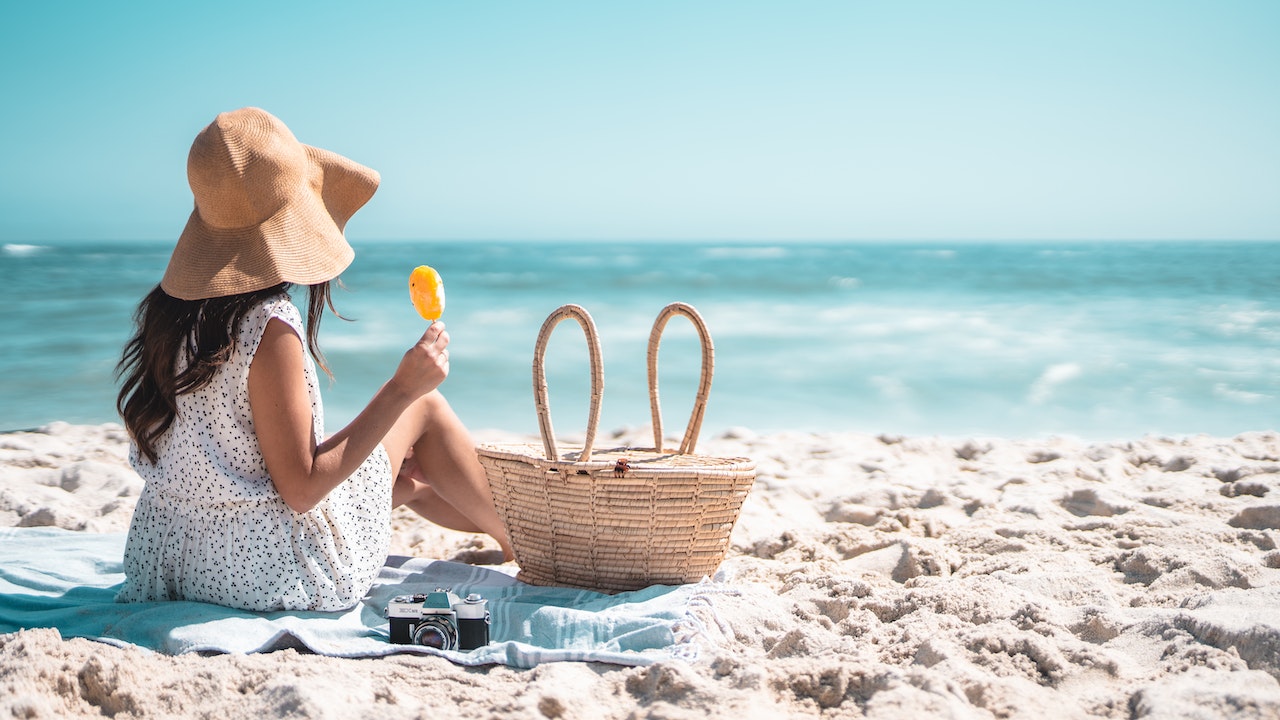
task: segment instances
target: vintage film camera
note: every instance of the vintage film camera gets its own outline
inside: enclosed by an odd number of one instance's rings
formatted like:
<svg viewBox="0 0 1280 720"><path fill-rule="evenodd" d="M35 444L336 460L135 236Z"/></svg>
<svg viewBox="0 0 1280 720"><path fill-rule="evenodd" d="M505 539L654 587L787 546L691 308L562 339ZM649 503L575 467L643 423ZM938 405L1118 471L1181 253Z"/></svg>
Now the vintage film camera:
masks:
<svg viewBox="0 0 1280 720"><path fill-rule="evenodd" d="M390 625L390 639L392 643L421 645L444 650L471 650L488 644L490 619L486 600L472 592L464 601L448 589L438 589L432 593L395 596L387 606L387 615Z"/></svg>

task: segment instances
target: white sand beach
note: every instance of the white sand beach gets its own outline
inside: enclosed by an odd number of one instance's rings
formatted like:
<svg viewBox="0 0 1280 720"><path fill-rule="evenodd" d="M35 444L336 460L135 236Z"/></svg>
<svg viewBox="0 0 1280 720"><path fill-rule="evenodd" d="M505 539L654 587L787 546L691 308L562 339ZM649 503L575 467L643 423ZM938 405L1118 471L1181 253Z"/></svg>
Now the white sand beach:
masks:
<svg viewBox="0 0 1280 720"><path fill-rule="evenodd" d="M0 636L0 717L667 718L847 717L1054 718L1280 718L1280 433L1262 431L1234 437L1146 438L1095 444L1066 439L906 438L850 434L756 434L735 429L700 443L702 453L752 457L759 464L757 485L747 500L723 569L726 587L703 612L710 633L696 662L668 661L644 668L561 662L523 671L506 667L463 668L438 658L411 656L349 660L282 651L258 655L169 656L81 639L63 640L54 629L36 629ZM0 435L0 543L6 527L51 525L84 532L124 532L142 482L126 465L126 437L121 427L55 424L34 432ZM443 531L400 511L396 516L393 553L476 562L493 561L496 546L473 536Z"/></svg>

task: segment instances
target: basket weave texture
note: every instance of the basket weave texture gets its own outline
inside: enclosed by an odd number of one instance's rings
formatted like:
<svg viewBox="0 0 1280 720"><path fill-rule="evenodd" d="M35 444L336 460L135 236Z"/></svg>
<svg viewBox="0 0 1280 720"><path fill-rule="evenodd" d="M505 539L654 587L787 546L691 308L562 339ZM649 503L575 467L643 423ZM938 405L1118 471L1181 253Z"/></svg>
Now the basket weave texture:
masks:
<svg viewBox="0 0 1280 720"><path fill-rule="evenodd" d="M654 447L593 449L603 393L603 373L598 334L590 315L578 305L565 305L549 315L538 336L533 366L535 396L543 447L530 443L481 444L476 448L520 567L519 579L532 584L580 587L605 592L633 590L657 584L670 585L694 582L714 572L724 558L731 532L755 478L755 463L749 459L705 456L694 453L709 393L715 353L702 317L688 304L674 303L664 308L655 322L649 341L648 368ZM548 338L560 321L572 318L582 325L590 354L592 392L586 436L581 447L557 448L548 406L544 359ZM702 345L702 370L693 412L679 449L663 448L661 413L657 388L658 345L668 320L677 314L688 318L697 329Z"/></svg>

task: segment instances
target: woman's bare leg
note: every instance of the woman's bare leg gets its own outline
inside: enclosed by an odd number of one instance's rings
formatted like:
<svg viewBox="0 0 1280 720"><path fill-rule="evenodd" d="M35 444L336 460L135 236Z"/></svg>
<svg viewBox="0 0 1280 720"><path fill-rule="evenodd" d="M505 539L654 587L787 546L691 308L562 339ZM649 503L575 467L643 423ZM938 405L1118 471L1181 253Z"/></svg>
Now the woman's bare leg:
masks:
<svg viewBox="0 0 1280 720"><path fill-rule="evenodd" d="M479 462L471 436L439 391L433 391L410 406L386 437L383 444L390 457L396 480L393 490L393 506L405 505L432 522L456 530L487 533L497 541L507 559L514 557L503 525L497 514L484 470Z"/></svg>

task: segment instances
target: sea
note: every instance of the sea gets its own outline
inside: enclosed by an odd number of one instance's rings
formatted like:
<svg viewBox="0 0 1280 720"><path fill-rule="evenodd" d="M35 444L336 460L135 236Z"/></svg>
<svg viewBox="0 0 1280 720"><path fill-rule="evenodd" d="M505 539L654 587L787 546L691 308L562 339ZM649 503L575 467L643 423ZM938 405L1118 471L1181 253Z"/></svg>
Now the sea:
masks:
<svg viewBox="0 0 1280 720"><path fill-rule="evenodd" d="M714 374L702 434L791 431L1018 438L1069 436L1090 440L1205 434L1228 436L1280 426L1280 242L975 242L367 241L355 240L357 256L333 292L338 312L322 322L321 346L335 378L321 380L328 432L336 430L355 416L427 326L408 301L407 276L420 263L436 267L445 281L452 370L441 390L472 429L537 433L532 364L538 329L556 307L571 303L585 307L597 325L604 361L602 432L647 427L650 421L646 355L651 326L664 305L678 300L695 306L711 332ZM160 279L173 246L166 241L4 243L0 262L0 431L31 428L54 422L117 423L115 369L138 302ZM552 333L545 363L554 431L567 437L585 430L590 386L585 335L568 320ZM679 435L687 425L702 366L702 350L692 324L677 316L668 323L659 348L658 389L666 434Z"/></svg>

